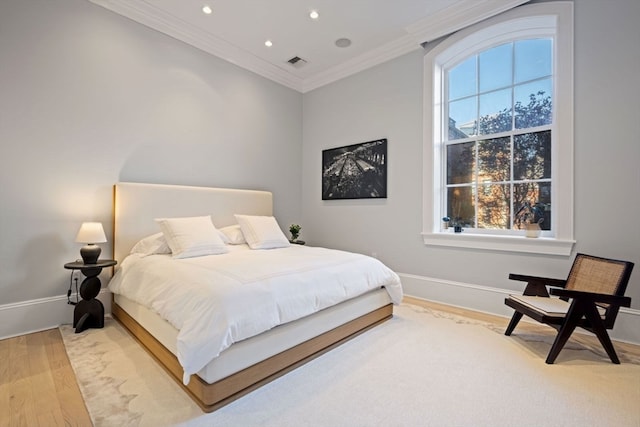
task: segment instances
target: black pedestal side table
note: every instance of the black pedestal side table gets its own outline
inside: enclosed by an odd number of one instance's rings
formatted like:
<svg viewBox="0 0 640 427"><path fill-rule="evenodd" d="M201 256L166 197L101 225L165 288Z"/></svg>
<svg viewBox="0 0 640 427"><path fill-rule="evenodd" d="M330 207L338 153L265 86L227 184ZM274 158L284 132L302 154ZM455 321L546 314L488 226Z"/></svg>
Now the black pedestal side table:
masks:
<svg viewBox="0 0 640 427"><path fill-rule="evenodd" d="M101 301L95 298L99 294L101 287L101 283L98 277L103 268L116 265L118 261L112 260L99 260L94 264L86 264L81 261L71 262L64 265L65 269L76 270L80 270L85 277L81 284L79 291L82 300L77 303L74 310L73 326L76 334L88 328L104 328L104 307Z"/></svg>

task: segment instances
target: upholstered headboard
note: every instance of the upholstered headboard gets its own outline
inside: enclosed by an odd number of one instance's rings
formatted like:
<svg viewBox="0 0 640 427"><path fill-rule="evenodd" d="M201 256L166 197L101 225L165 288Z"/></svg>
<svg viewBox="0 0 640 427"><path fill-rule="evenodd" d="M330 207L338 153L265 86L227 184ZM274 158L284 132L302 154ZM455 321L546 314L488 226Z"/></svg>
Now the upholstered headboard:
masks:
<svg viewBox="0 0 640 427"><path fill-rule="evenodd" d="M210 215L216 227L222 227L236 223L234 214L263 215L272 215L272 193L263 191L186 186L121 182L114 185L114 234L113 238L114 258L120 262L127 256L135 243L142 238L161 231L154 218L180 217Z"/></svg>

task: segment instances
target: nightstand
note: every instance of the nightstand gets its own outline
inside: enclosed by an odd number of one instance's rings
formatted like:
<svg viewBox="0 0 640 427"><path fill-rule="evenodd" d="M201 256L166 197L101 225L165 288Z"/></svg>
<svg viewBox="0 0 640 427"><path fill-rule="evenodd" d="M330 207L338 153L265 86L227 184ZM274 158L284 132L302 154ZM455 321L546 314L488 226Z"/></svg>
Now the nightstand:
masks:
<svg viewBox="0 0 640 427"><path fill-rule="evenodd" d="M101 301L95 298L99 294L101 287L101 283L98 277L103 268L115 266L117 261L103 259L94 264L86 264L81 261L71 262L64 265L64 268L72 270L80 270L85 277L81 284L79 292L82 299L75 307L74 312L73 326L76 334L88 328L104 328L104 307Z"/></svg>

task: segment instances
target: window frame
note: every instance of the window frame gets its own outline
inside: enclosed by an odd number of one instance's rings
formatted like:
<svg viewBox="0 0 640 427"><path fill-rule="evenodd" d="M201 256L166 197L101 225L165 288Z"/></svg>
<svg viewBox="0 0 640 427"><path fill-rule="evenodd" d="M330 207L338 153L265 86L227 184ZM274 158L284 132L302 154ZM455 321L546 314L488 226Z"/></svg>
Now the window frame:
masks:
<svg viewBox="0 0 640 427"><path fill-rule="evenodd" d="M454 247L569 256L575 242L573 235L573 74L573 3L561 1L521 6L456 33L441 41L425 53L424 62L423 223L423 240L425 245ZM491 230L474 229L459 233L442 229L441 223L446 185L443 151L446 147L442 131L445 127L443 106L445 89L445 69L472 55L507 42L534 37L545 37L553 39L553 123L551 127L552 137L552 181L554 188L552 198L552 223L554 227L554 235L536 238L525 238L525 232L492 234Z"/></svg>

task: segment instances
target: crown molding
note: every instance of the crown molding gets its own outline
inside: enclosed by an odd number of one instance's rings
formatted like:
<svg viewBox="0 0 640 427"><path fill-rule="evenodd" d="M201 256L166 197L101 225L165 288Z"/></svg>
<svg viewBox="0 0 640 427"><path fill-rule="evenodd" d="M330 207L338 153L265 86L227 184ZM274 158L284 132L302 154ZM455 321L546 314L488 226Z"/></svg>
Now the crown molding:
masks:
<svg viewBox="0 0 640 427"><path fill-rule="evenodd" d="M248 52L233 45L165 12L157 7L145 1L135 0L88 0L93 3L171 37L188 44L233 64L300 92L302 91L303 83L302 79L268 62L263 60Z"/></svg>
<svg viewBox="0 0 640 427"><path fill-rule="evenodd" d="M415 50L421 49L421 45L415 42L415 39L409 35L402 37L340 64L325 71L319 73L304 80L302 93L304 93L347 77Z"/></svg>
<svg viewBox="0 0 640 427"><path fill-rule="evenodd" d="M289 88L304 93L352 75L420 48L422 43L436 39L525 3L530 0L462 0L443 10L405 28L406 35L350 60L305 79L296 76L284 69L261 59L256 56L167 13L147 1L135 0L88 0L95 4L176 39Z"/></svg>
<svg viewBox="0 0 640 427"><path fill-rule="evenodd" d="M447 35L506 11L530 1L531 0L461 0L461 1L430 16L406 27L405 30L414 37L418 43L428 42Z"/></svg>

